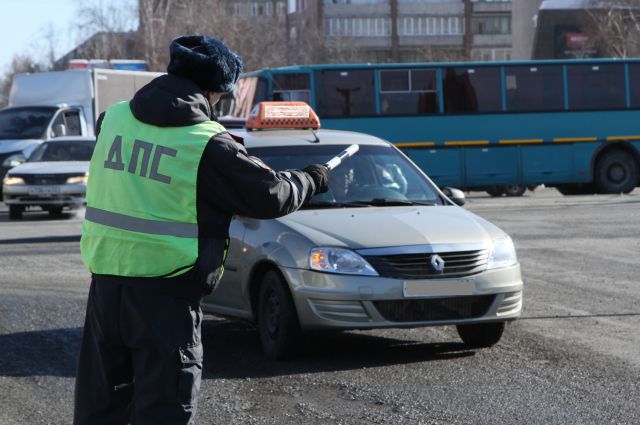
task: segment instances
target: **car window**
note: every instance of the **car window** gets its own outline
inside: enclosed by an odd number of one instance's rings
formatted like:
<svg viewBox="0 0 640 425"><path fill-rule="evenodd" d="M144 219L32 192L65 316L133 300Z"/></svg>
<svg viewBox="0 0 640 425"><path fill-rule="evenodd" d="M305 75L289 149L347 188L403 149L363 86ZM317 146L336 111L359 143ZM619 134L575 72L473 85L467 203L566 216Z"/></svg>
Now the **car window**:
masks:
<svg viewBox="0 0 640 425"><path fill-rule="evenodd" d="M378 199L432 203L441 203L439 195L433 186L417 169L413 164L392 147L380 146L360 146L360 151L331 172L328 192L315 196L313 200L342 203L349 202L365 202ZM304 167L313 163L324 163L348 146L315 146L253 148L249 150L249 154L257 156L272 168L278 171Z"/></svg>
<svg viewBox="0 0 640 425"><path fill-rule="evenodd" d="M0 111L0 139L26 139L33 138L38 139L44 137L46 129L57 108L43 107L26 107L24 108L11 108Z"/></svg>
<svg viewBox="0 0 640 425"><path fill-rule="evenodd" d="M46 142L41 144L32 154L29 158L27 162L60 161L90 161L94 148L94 144L90 142L79 142L81 141L65 142L58 141L54 142Z"/></svg>

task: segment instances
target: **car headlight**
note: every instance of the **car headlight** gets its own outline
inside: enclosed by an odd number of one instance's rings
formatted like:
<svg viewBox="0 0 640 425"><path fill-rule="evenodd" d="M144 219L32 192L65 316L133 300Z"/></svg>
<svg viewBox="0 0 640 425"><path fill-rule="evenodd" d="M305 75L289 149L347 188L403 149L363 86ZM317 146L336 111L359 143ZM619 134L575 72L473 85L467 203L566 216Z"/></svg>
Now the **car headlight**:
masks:
<svg viewBox="0 0 640 425"><path fill-rule="evenodd" d="M66 181L67 184L85 184L86 186L88 179L88 175L83 175L85 176L77 176L69 177Z"/></svg>
<svg viewBox="0 0 640 425"><path fill-rule="evenodd" d="M367 261L354 251L348 249L329 247L313 248L310 253L309 259L310 269L318 271L343 274L353 274L360 275L377 276L378 274Z"/></svg>
<svg viewBox="0 0 640 425"><path fill-rule="evenodd" d="M23 178L19 177L15 177L8 175L6 175L3 180L3 184L6 185L18 185L25 184L25 182Z"/></svg>
<svg viewBox="0 0 640 425"><path fill-rule="evenodd" d="M512 266L518 262L514 244L510 238L495 240L494 242L488 260L488 269L493 269Z"/></svg>
<svg viewBox="0 0 640 425"><path fill-rule="evenodd" d="M21 153L17 153L9 156L3 161L2 166L7 168L11 168L21 164L25 162L26 161L26 157Z"/></svg>

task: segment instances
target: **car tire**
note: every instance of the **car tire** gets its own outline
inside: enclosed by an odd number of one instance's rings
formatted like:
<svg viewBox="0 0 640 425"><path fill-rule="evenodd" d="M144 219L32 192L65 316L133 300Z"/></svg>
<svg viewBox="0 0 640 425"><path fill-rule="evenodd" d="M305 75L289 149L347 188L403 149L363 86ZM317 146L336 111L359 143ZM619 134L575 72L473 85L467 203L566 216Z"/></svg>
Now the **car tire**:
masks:
<svg viewBox="0 0 640 425"><path fill-rule="evenodd" d="M634 158L629 154L620 150L613 150L604 154L597 162L595 170L595 182L598 189L601 193L629 193L635 189L639 182L638 177L638 164Z"/></svg>
<svg viewBox="0 0 640 425"><path fill-rule="evenodd" d="M12 220L18 220L22 218L23 208L22 206L18 205L9 205L9 219Z"/></svg>
<svg viewBox="0 0 640 425"><path fill-rule="evenodd" d="M49 207L47 210L49 215L53 217L59 217L61 216L63 211L63 207Z"/></svg>
<svg viewBox="0 0 640 425"><path fill-rule="evenodd" d="M258 306L258 330L263 351L268 358L275 359L285 359L294 355L302 342L302 335L294 303L286 283L277 271L271 270L264 275L260 288Z"/></svg>
<svg viewBox="0 0 640 425"><path fill-rule="evenodd" d="M484 348L493 346L500 341L505 328L505 322L496 322L494 323L484 323L480 324L458 325L456 326L458 334L468 348Z"/></svg>

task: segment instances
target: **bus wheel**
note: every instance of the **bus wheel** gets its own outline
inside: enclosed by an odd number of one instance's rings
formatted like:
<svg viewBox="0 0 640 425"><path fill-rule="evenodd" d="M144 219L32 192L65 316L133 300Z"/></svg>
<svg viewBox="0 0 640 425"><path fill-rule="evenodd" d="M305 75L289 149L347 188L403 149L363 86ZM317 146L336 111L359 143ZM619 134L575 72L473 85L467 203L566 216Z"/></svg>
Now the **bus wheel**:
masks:
<svg viewBox="0 0 640 425"><path fill-rule="evenodd" d="M525 185L505 185L503 188L505 194L510 197L514 197L521 196L526 192L527 188Z"/></svg>
<svg viewBox="0 0 640 425"><path fill-rule="evenodd" d="M595 182L598 189L601 193L630 193L638 184L638 164L631 155L619 150L614 150L606 153L598 160L595 172Z"/></svg>
<svg viewBox="0 0 640 425"><path fill-rule="evenodd" d="M504 192L503 187L501 186L490 186L486 188L486 192L493 197L501 197Z"/></svg>

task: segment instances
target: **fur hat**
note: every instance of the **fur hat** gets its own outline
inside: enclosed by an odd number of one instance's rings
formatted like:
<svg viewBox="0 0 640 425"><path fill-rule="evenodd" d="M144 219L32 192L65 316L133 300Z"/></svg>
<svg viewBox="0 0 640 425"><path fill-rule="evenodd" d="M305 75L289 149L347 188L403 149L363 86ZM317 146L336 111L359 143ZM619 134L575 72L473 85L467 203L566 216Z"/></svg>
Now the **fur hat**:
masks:
<svg viewBox="0 0 640 425"><path fill-rule="evenodd" d="M239 56L233 52L221 41L211 37L194 35L192 36L181 36L173 40L170 46L170 61L166 72L170 74L186 78L196 83L202 90L223 93L232 91L237 80L242 72L243 62Z"/></svg>

